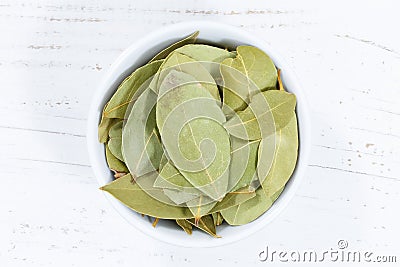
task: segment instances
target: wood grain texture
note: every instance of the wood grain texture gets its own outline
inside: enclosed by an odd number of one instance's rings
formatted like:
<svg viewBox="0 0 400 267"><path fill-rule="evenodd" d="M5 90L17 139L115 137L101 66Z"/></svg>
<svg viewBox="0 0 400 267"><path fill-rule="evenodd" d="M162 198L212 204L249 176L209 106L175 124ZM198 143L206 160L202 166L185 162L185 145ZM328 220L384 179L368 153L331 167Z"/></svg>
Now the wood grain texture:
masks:
<svg viewBox="0 0 400 267"><path fill-rule="evenodd" d="M267 245L276 249L315 249L320 251L335 247L338 240L345 239L353 249L370 250L387 256L400 252L398 211L400 200L400 39L396 31L400 21L398 13L400 6L397 1L229 1L193 0L101 1L0 0L0 91L0 166L2 170L2 192L0 196L0 266L130 266L134 264L178 266L189 263L193 266L217 263L222 266L261 264L257 255ZM128 46L146 33L162 26L188 20L210 20L228 23L248 30L279 50L294 68L302 84L310 106L313 131L311 156L304 183L286 210L265 229L241 242L219 248L195 250L170 246L148 238L125 222L111 207L100 191L91 170L86 149L86 119L92 97L100 80L115 58Z"/></svg>

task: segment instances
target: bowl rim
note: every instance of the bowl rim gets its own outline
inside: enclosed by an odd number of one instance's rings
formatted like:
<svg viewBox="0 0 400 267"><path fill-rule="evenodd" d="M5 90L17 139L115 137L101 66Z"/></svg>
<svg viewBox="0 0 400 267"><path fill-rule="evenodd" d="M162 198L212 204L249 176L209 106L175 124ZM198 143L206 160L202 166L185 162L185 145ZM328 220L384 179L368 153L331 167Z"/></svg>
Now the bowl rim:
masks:
<svg viewBox="0 0 400 267"><path fill-rule="evenodd" d="M104 153L99 153L99 145L104 146L97 141L97 128L101 115L101 111L104 105L115 91L117 85L134 69L140 66L140 63L150 59L152 54L156 54L160 49L155 49L156 45L160 46L160 36L172 36L176 39L164 41L164 47L176 40L197 30L201 31L198 38L212 38L203 33L209 34L217 32L228 33L237 37L234 41L255 46L266 52L272 59L277 67L284 70L282 74L282 79L289 92L294 92L297 99L296 112L298 121L299 143L298 159L293 173L281 195L267 211L253 222L242 226L228 226L233 229L237 228L236 233L230 236L226 235L218 239L189 235L185 238L173 236L168 232L164 233L160 228L154 230L150 223L135 218L134 213L120 202L109 194L103 193L114 208L121 216L137 229L146 235L169 244L187 247L213 247L225 245L245 238L259 231L279 215L294 196L303 178L307 165L310 146L310 139L311 127L309 118L308 105L296 75L289 65L275 48L273 48L265 41L240 28L222 23L195 20L193 21L183 22L163 27L146 35L128 47L113 63L103 78L94 94L87 119L87 146L91 167L100 186L108 182L106 177L112 175L108 172L104 172L104 163L108 171ZM141 48L148 48L145 52L140 54ZM149 44L157 44L149 48ZM136 52L139 56L133 56Z"/></svg>

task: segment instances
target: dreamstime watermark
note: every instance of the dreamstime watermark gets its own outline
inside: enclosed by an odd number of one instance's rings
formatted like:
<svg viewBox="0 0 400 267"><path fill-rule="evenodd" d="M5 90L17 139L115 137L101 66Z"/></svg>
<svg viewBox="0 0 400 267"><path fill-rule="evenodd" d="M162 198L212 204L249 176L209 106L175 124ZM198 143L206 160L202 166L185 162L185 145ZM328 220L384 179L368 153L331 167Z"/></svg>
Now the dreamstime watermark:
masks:
<svg viewBox="0 0 400 267"><path fill-rule="evenodd" d="M367 263L371 262L376 263L397 263L397 256L393 255L379 255L373 252L369 251L352 250L348 249L348 242L345 240L339 240L337 243L337 248L331 248L325 251L307 250L300 251L298 250L274 250L266 246L258 255L259 260L262 262L288 262L293 263L297 262L301 263L308 262L363 262Z"/></svg>

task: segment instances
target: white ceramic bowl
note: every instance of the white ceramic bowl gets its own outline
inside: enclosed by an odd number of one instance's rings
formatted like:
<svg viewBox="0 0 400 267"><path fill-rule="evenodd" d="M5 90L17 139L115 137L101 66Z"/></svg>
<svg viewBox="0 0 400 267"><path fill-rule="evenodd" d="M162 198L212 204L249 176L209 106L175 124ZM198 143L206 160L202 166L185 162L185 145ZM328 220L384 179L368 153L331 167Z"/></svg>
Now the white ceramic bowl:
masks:
<svg viewBox="0 0 400 267"><path fill-rule="evenodd" d="M222 225L218 227L218 233L223 238L216 239L200 231L194 231L192 235L188 235L172 223L162 220L158 224L156 228L152 227L149 219L131 210L107 193L105 195L116 210L129 222L135 227L147 235L168 243L188 247L207 247L218 246L240 240L258 231L274 219L288 203L295 193L303 175L307 162L308 151L310 144L310 129L306 101L303 94L302 89L290 67L265 41L239 28L223 24L200 21L181 23L165 27L151 33L137 41L121 54L108 71L103 80L97 88L93 100L88 120L87 142L92 168L101 186L112 181L113 177L107 166L104 150L104 145L98 142L97 135L97 130L103 108L124 78L134 70L144 64L158 52L172 43L198 30L200 31L198 41L234 49L239 45L253 45L265 51L272 59L277 67L282 68L282 79L287 90L295 94L297 98L297 106L296 110L298 118L299 134L299 152L297 165L295 171L281 195L267 212L251 223L241 226L234 226Z"/></svg>

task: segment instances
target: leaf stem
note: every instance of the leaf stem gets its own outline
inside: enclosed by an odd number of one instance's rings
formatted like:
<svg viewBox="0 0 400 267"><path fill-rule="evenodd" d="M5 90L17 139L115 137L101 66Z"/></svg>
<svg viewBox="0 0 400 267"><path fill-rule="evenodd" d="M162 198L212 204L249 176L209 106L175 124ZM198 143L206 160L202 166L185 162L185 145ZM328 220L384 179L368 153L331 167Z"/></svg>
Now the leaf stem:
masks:
<svg viewBox="0 0 400 267"><path fill-rule="evenodd" d="M279 90L284 91L286 91L284 88L281 78L281 69L278 68L277 73L278 74L277 77L279 86Z"/></svg>
<svg viewBox="0 0 400 267"><path fill-rule="evenodd" d="M156 227L157 223L158 225L159 219L160 218L155 218L154 222L152 224L153 227Z"/></svg>

